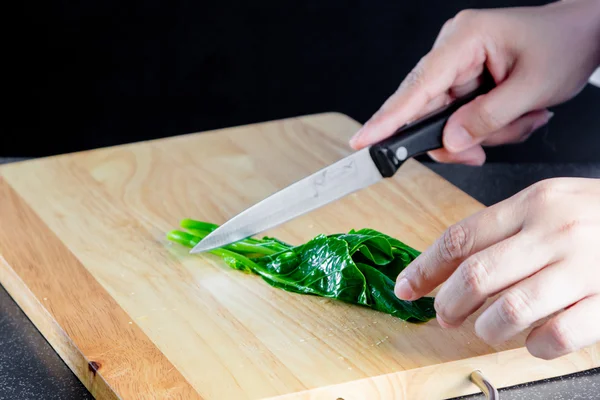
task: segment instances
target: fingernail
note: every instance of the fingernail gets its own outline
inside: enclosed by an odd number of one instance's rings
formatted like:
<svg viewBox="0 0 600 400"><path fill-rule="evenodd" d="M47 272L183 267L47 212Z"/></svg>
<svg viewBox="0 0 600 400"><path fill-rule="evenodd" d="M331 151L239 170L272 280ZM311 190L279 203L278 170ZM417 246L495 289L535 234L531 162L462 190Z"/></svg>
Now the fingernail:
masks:
<svg viewBox="0 0 600 400"><path fill-rule="evenodd" d="M549 120L554 116L554 112L548 111L550 112L547 112L544 118L541 118L535 122L533 126L532 131L534 131L538 129L548 123Z"/></svg>
<svg viewBox="0 0 600 400"><path fill-rule="evenodd" d="M481 158L474 158L466 160L464 162L465 165L470 166L478 167L482 166L485 162L486 161L485 157Z"/></svg>
<svg viewBox="0 0 600 400"><path fill-rule="evenodd" d="M350 139L349 143L351 147L355 147L355 146L360 135L360 131L359 131Z"/></svg>
<svg viewBox="0 0 600 400"><path fill-rule="evenodd" d="M454 327L450 324L449 324L442 319L439 315L436 315L436 318L440 326L442 326L444 328L448 329Z"/></svg>
<svg viewBox="0 0 600 400"><path fill-rule="evenodd" d="M469 148L473 143L473 139L466 129L461 126L459 126L447 132L446 143L449 150L453 152L457 152L465 150Z"/></svg>
<svg viewBox="0 0 600 400"><path fill-rule="evenodd" d="M395 293L398 298L405 300L412 300L415 295L415 294L409 282L406 278L402 278L396 283L395 288Z"/></svg>
<svg viewBox="0 0 600 400"><path fill-rule="evenodd" d="M352 137L349 142L350 146L355 148L358 143L358 139L363 135L364 129L364 124L363 127L358 130Z"/></svg>

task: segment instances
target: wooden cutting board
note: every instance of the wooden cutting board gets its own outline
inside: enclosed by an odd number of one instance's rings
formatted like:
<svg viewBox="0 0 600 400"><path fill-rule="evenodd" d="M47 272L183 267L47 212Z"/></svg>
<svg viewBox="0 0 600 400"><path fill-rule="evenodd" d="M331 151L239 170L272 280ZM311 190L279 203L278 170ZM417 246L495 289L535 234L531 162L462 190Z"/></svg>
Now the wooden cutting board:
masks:
<svg viewBox="0 0 600 400"><path fill-rule="evenodd" d="M148 399L442 399L479 391L469 380L470 371L479 368L498 388L600 366L598 346L549 362L532 358L523 347L524 335L495 348L487 345L474 335L472 317L460 330L442 330L435 321L417 326L371 310L313 296L299 295L272 288L259 278L231 269L213 255L188 255L187 250L165 241L165 233L177 227L183 217L220 223L279 189L351 153L347 141L360 125L344 115L328 113L39 159L0 167L0 281L64 360L97 398ZM423 251L451 224L483 208L479 203L412 159L392 178L266 233L298 245L317 235L370 227L391 235Z"/></svg>

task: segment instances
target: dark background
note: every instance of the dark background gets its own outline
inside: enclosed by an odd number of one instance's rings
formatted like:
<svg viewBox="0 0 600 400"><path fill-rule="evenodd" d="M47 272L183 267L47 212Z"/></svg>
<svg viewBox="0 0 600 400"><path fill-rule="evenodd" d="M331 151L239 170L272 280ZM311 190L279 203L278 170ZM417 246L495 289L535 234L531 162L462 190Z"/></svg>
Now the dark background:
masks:
<svg viewBox="0 0 600 400"><path fill-rule="evenodd" d="M363 123L395 89L421 56L429 50L442 24L462 9L545 4L534 0L387 1L379 0L341 1L180 1L55 1L3 2L3 109L0 125L0 156L27 157L48 155L313 113L332 111L342 112ZM589 86L573 100L554 109L557 113L550 124L525 144L488 151L488 161L598 161L600 146L599 88ZM41 140L31 138L39 133Z"/></svg>

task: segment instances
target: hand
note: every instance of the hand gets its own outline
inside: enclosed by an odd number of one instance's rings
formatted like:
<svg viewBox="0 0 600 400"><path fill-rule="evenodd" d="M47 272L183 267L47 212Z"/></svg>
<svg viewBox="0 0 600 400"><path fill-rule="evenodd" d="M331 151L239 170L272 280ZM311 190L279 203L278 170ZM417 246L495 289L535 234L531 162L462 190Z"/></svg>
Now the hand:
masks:
<svg viewBox="0 0 600 400"><path fill-rule="evenodd" d="M443 283L436 297L435 306L439 323L446 328L459 326L489 298L501 294L477 318L475 328L477 335L489 344L505 341L543 319L550 318L529 333L526 345L532 355L546 359L551 359L590 345L600 340L600 179L558 178L540 182L506 200L475 214L451 227L429 248L413 261L398 277L395 290L400 299L413 300L422 297Z"/></svg>
<svg viewBox="0 0 600 400"><path fill-rule="evenodd" d="M600 2L596 0L576 0L559 2L539 7L508 8L477 11L471 10L463 11L444 25L431 50L416 66L396 91L363 127L351 141L352 148L359 149L388 137L399 127L425 114L474 89L485 65L495 79L496 88L459 109L448 121L443 134L444 148L428 153L437 161L482 165L485 160L485 153L482 147L523 141L535 130L546 123L552 115L547 108L572 98L583 88L600 61Z"/></svg>

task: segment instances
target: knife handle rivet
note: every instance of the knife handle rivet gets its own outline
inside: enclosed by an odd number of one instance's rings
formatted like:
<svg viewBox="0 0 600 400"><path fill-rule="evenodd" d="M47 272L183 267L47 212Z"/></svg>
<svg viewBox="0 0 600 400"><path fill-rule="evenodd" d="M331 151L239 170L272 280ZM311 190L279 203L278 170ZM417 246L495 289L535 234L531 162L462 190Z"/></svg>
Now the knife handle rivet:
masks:
<svg viewBox="0 0 600 400"><path fill-rule="evenodd" d="M402 146L398 148L395 153L397 159L401 161L403 161L407 158L408 154L406 147Z"/></svg>

